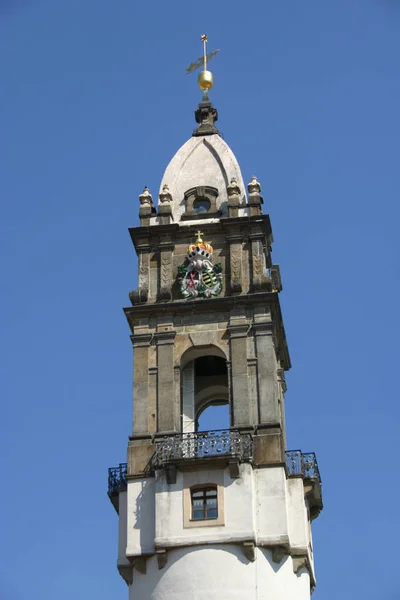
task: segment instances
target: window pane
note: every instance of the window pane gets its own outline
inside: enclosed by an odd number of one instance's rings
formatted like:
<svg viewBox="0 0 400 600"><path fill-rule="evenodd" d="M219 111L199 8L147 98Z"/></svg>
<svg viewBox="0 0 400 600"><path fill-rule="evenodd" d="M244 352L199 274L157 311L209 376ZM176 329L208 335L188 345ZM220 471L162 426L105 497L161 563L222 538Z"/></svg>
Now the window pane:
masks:
<svg viewBox="0 0 400 600"><path fill-rule="evenodd" d="M206 496L208 497L213 496L211 497L216 497L217 495L217 491L214 489L210 489L212 490L207 490L206 492Z"/></svg>
<svg viewBox="0 0 400 600"><path fill-rule="evenodd" d="M198 511L193 510L192 519L195 520L202 520L204 519L204 515L203 510L199 511Z"/></svg>
<svg viewBox="0 0 400 600"><path fill-rule="evenodd" d="M217 506L217 499L215 498L209 498L206 500L206 504L207 508L216 508Z"/></svg>
<svg viewBox="0 0 400 600"><path fill-rule="evenodd" d="M193 505L193 510L199 510L203 509L203 500L193 500L192 507Z"/></svg>
<svg viewBox="0 0 400 600"><path fill-rule="evenodd" d="M198 214L204 213L208 212L211 206L211 204L209 200L205 199L197 199L193 204L194 211Z"/></svg>
<svg viewBox="0 0 400 600"><path fill-rule="evenodd" d="M218 516L217 512L217 508L207 509L207 517L205 517L211 519L215 518L215 520Z"/></svg>
<svg viewBox="0 0 400 600"><path fill-rule="evenodd" d="M201 491L193 492L192 493L192 498L197 498L202 497L204 493L203 490L199 490Z"/></svg>

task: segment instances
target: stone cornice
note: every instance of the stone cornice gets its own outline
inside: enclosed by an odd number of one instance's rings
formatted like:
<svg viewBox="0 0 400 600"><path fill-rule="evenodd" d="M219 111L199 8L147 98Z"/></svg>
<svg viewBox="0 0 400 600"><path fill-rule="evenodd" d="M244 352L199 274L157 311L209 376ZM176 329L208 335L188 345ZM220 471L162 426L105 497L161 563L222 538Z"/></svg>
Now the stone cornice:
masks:
<svg viewBox="0 0 400 600"><path fill-rule="evenodd" d="M270 219L269 215L264 214L249 217L247 216L223 218L216 222L202 223L201 227L205 235L212 235L219 232L225 234L228 238L232 237L236 240L237 236L241 236L241 242L245 237L252 236L253 239L266 237L269 239L272 233ZM189 225L173 223L168 224L143 226L129 228L130 237L136 249L150 247L159 246L160 242L167 237L175 244L181 242L186 242L187 239L193 237L198 228L196 224Z"/></svg>

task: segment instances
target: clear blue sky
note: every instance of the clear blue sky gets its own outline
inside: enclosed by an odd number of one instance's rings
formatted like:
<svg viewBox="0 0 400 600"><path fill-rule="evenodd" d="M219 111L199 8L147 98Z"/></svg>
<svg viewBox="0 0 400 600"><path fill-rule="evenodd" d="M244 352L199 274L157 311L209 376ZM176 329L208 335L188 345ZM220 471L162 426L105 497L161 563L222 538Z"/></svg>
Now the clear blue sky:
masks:
<svg viewBox="0 0 400 600"><path fill-rule="evenodd" d="M200 98L194 75L185 76L185 66L201 54L200 33L207 32L211 48L222 48L212 65L216 83L211 97L220 113L219 127L239 160L246 182L255 173L263 185L264 206L271 216L275 239L273 259L281 265L284 287L281 300L293 366L288 376L287 410L288 447L317 452L323 480L325 509L313 526L318 584L314 600L398 600L399 485L398 480L399 398L397 381L399 354L399 211L400 2L396 0L299 0L201 3L121 0L2 0L0 5L1 107L2 295L2 399L7 411L1 423L2 477L0 600L127 599L127 588L116 572L117 517L106 495L107 468L124 461L131 420L131 347L128 327L121 309L136 284L136 259L126 228L138 224L138 195L146 184L156 196L165 165L194 129L193 112Z"/></svg>

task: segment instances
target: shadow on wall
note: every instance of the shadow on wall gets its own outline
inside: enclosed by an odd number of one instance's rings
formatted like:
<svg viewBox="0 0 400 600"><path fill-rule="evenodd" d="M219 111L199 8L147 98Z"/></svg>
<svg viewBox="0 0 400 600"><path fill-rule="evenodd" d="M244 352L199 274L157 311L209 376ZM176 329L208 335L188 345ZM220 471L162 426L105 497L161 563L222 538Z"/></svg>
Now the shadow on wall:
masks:
<svg viewBox="0 0 400 600"><path fill-rule="evenodd" d="M140 530L140 543L142 547L146 547L146 542L149 538L149 527L153 526L154 529L155 527L154 522L154 518L149 518L149 508L155 503L154 494L154 484L152 479L147 479L141 483L141 490L136 499L135 522L132 528ZM154 531L151 535L154 540L155 535L155 528ZM153 513L154 515L154 508Z"/></svg>

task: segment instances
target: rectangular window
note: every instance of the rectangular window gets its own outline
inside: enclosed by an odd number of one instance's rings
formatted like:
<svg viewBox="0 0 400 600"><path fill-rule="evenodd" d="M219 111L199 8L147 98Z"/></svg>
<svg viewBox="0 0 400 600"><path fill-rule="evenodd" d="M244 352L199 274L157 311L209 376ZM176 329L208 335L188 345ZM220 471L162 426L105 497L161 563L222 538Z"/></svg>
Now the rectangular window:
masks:
<svg viewBox="0 0 400 600"><path fill-rule="evenodd" d="M217 487L209 487L207 488L199 489L191 491L192 520L201 520L218 519L218 510Z"/></svg>

